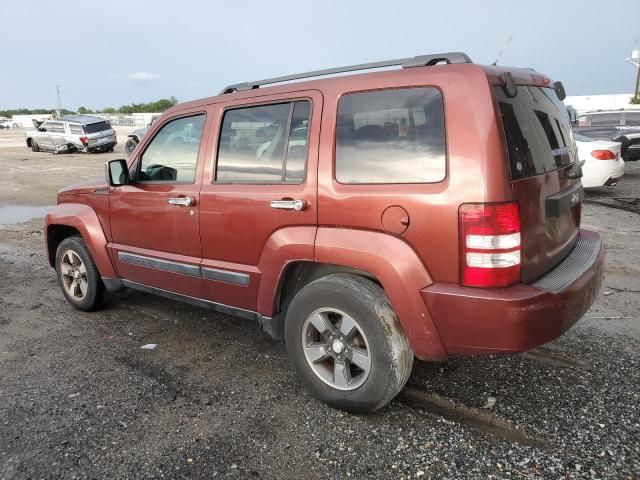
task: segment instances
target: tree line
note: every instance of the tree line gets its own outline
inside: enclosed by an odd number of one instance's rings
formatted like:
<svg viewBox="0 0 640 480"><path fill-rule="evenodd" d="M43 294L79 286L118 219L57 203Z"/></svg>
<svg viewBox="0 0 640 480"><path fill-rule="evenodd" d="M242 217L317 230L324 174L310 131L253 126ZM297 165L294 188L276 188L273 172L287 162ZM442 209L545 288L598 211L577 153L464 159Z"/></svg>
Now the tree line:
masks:
<svg viewBox="0 0 640 480"><path fill-rule="evenodd" d="M94 113L111 114L153 113L158 113L163 112L178 103L177 97L172 96L169 98L164 98L153 102L145 103L132 103L128 105L123 105L118 108L110 107L94 110L81 106L75 111L64 109L62 111L62 115L76 114L90 114ZM18 109L0 110L0 117L11 117L15 115L31 115L48 114L53 113L56 109L31 109L22 108Z"/></svg>

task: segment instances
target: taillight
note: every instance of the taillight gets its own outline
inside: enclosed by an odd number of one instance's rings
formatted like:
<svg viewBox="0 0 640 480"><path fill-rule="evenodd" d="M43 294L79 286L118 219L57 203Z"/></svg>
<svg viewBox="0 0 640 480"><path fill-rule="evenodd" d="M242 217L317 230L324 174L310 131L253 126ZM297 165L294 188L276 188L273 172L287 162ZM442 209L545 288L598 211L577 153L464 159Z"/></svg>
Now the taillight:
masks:
<svg viewBox="0 0 640 480"><path fill-rule="evenodd" d="M461 248L461 283L466 286L479 287L505 287L519 282L521 270L521 230L519 206L515 201L505 203L469 204L460 205L459 213Z"/></svg>
<svg viewBox="0 0 640 480"><path fill-rule="evenodd" d="M84 136L83 136L79 138L80 142L84 145L88 145L89 141L88 137Z"/></svg>
<svg viewBox="0 0 640 480"><path fill-rule="evenodd" d="M616 155L613 151L609 150L595 150L591 152L591 156L596 159L601 160L614 160L618 157Z"/></svg>

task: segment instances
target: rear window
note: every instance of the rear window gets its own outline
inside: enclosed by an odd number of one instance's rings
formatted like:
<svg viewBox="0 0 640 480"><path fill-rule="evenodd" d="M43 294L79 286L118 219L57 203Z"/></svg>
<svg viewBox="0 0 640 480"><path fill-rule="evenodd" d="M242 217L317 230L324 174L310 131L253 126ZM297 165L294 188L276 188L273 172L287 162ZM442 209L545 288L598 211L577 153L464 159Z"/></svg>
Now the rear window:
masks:
<svg viewBox="0 0 640 480"><path fill-rule="evenodd" d="M339 102L336 148L336 178L340 183L355 184L429 183L444 180L446 171L445 137L442 95L438 89L432 88L410 88L348 94L344 96Z"/></svg>
<svg viewBox="0 0 640 480"><path fill-rule="evenodd" d="M87 134L100 132L103 131L111 129L111 125L106 121L102 121L104 122L99 122L85 125L85 131Z"/></svg>
<svg viewBox="0 0 640 480"><path fill-rule="evenodd" d="M494 87L501 116L510 163L511 175L513 179L525 178L541 174L567 166L577 161L577 153L573 136L566 109L553 89L530 86L519 86L517 95L513 98L508 98L501 87Z"/></svg>

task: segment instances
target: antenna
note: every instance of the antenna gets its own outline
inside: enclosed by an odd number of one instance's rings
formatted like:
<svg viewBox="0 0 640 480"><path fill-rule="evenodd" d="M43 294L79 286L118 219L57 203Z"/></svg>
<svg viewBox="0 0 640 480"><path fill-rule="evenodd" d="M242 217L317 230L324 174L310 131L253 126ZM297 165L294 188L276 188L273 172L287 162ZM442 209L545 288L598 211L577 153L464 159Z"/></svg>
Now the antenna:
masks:
<svg viewBox="0 0 640 480"><path fill-rule="evenodd" d="M57 115L59 119L62 115L62 106L60 90L60 86L58 85L56 85L57 103Z"/></svg>
<svg viewBox="0 0 640 480"><path fill-rule="evenodd" d="M491 65L496 66L501 57L508 47L512 39L516 32L512 32L509 36L507 40L502 48L499 53L496 59Z"/></svg>

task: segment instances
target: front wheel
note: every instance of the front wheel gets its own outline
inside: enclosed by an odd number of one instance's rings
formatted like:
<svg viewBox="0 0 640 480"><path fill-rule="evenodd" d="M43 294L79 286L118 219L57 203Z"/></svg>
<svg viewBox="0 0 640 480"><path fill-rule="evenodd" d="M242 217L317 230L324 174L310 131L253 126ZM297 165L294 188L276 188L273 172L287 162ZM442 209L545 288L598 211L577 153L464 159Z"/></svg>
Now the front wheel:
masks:
<svg viewBox="0 0 640 480"><path fill-rule="evenodd" d="M87 311L96 310L102 306L105 295L105 287L93 260L82 238L74 235L63 240L57 248L55 266L59 284L68 302L77 309Z"/></svg>
<svg viewBox="0 0 640 480"><path fill-rule="evenodd" d="M285 340L290 360L309 391L317 398L333 407L353 413L364 413L374 411L389 403L406 384L412 369L414 357L405 335L383 289L373 282L365 278L347 274L334 274L314 281L304 287L296 294L287 311L285 322Z"/></svg>
<svg viewBox="0 0 640 480"><path fill-rule="evenodd" d="M33 152L39 152L39 146L35 140L33 138L31 141L31 148Z"/></svg>

